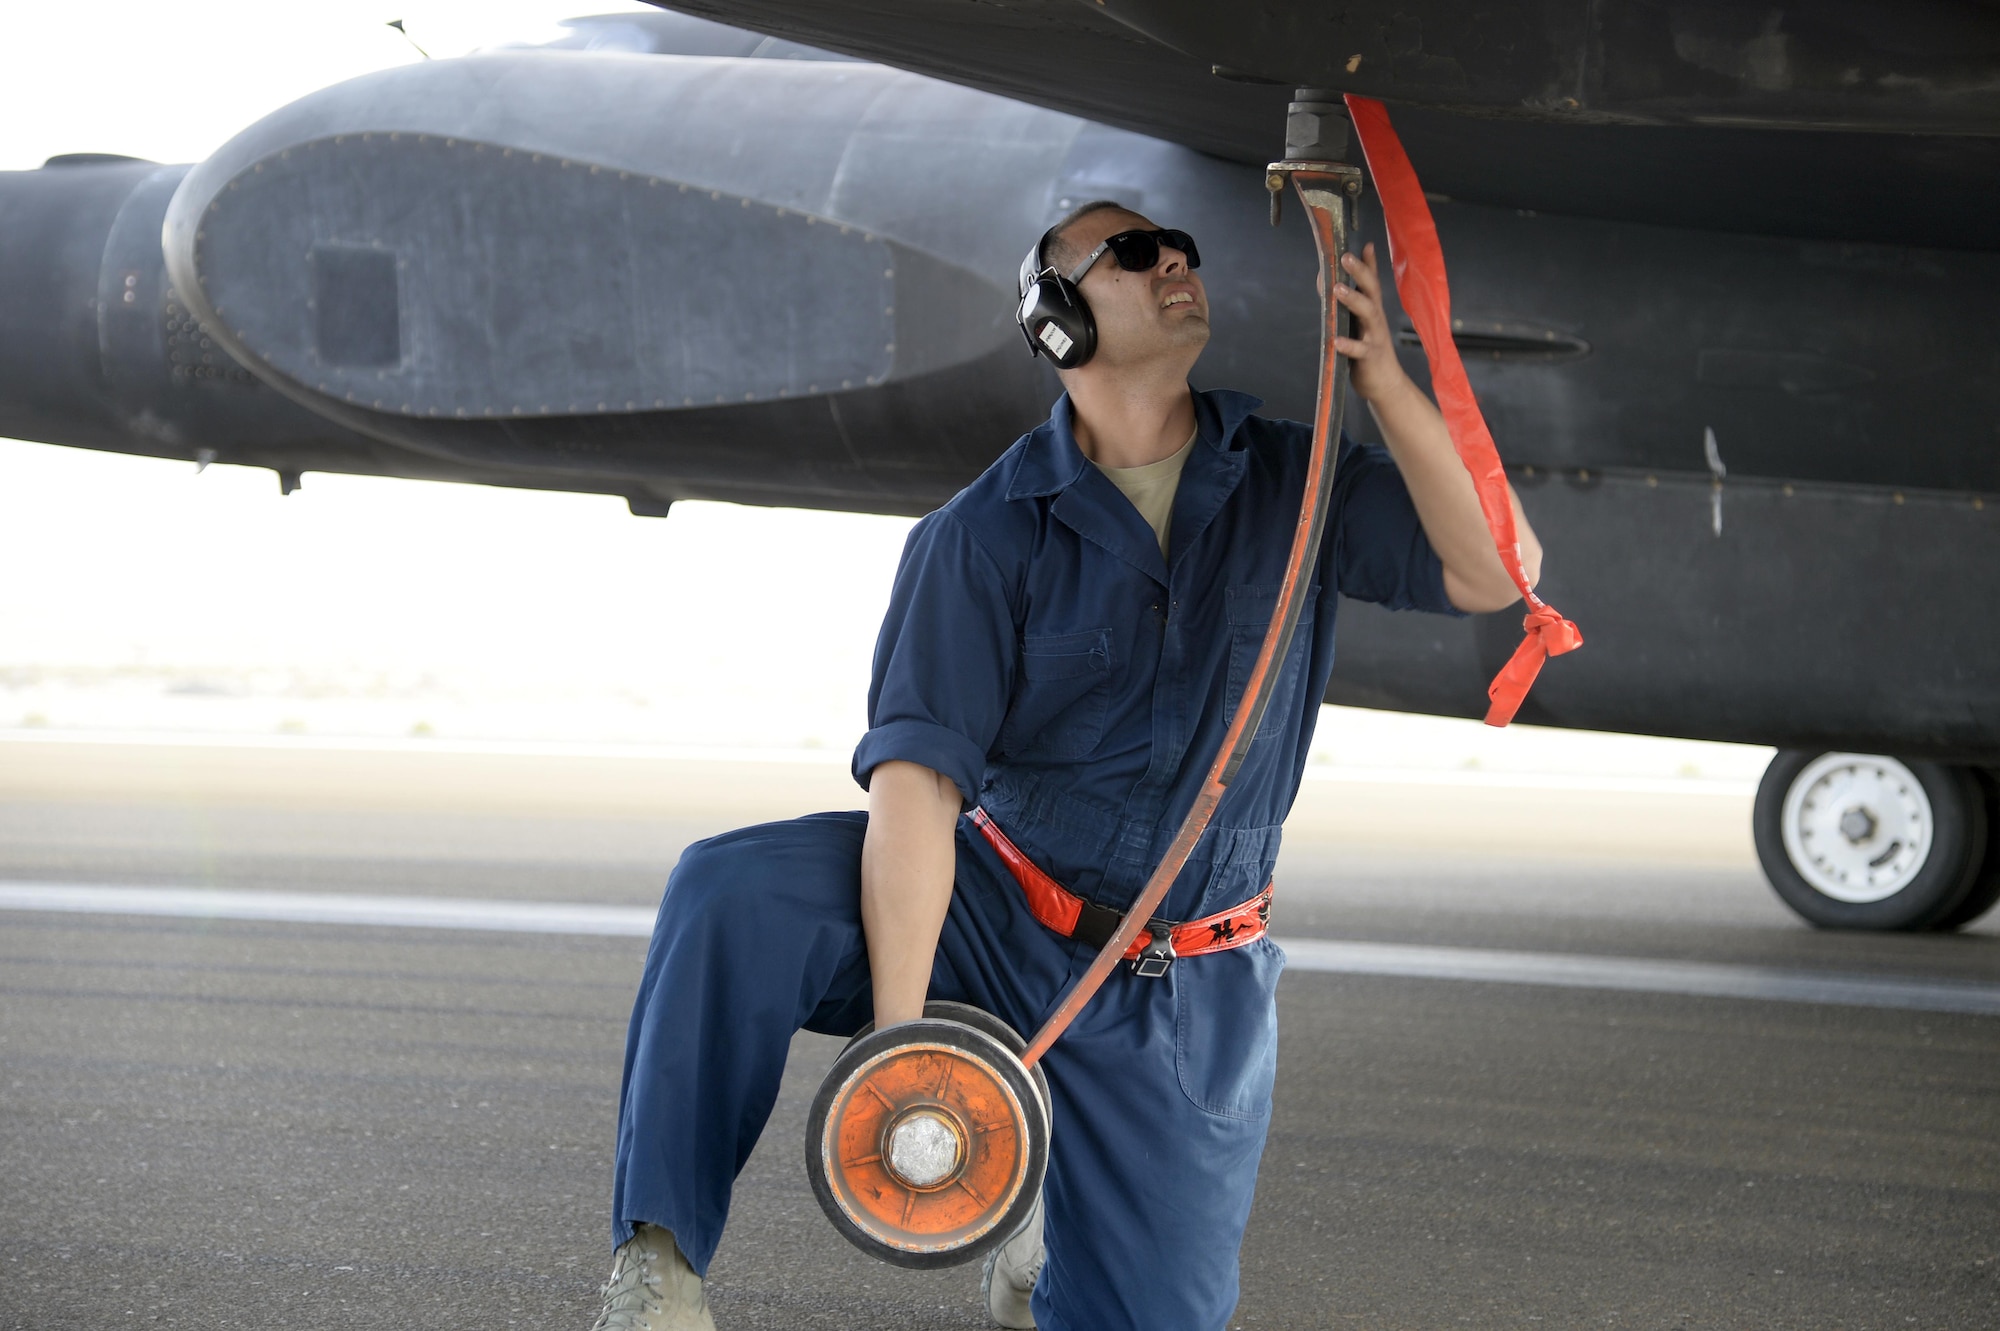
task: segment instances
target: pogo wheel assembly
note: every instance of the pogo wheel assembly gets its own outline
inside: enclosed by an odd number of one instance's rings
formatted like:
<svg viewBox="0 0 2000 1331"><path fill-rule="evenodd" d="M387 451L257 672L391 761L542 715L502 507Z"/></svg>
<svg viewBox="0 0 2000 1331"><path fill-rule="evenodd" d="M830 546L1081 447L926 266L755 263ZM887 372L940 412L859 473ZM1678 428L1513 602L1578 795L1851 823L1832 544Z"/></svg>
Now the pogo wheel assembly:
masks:
<svg viewBox="0 0 2000 1331"><path fill-rule="evenodd" d="M806 1166L816 1196L833 1225L860 1249L893 1264L915 1268L941 1267L976 1260L1006 1240L1023 1221L1039 1196L1049 1159L1050 1117L1046 1080L1021 1062L1024 1040L991 1014L963 1004L930 1003L923 1019L884 1031L864 1030L843 1050L814 1099L806 1131Z"/></svg>

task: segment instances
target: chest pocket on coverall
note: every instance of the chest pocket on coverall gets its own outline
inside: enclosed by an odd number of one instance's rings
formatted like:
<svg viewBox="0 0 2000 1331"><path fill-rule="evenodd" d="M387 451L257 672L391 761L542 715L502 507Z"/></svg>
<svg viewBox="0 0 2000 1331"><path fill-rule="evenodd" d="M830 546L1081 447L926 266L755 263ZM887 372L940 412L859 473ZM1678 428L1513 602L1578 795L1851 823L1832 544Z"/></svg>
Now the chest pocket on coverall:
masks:
<svg viewBox="0 0 2000 1331"><path fill-rule="evenodd" d="M1227 589L1227 611L1230 628L1230 655L1225 698L1225 724L1232 720L1242 699L1281 591L1279 584L1236 585ZM1270 703L1257 733L1267 735L1294 713L1296 697L1313 633L1313 625L1320 589L1318 583L1309 586L1299 611L1299 618Z"/></svg>
<svg viewBox="0 0 2000 1331"><path fill-rule="evenodd" d="M1081 758L1097 746L1105 730L1112 666L1111 629L1104 628L1068 633L1023 636L1017 685L997 741L1001 752L1018 759L1059 760Z"/></svg>

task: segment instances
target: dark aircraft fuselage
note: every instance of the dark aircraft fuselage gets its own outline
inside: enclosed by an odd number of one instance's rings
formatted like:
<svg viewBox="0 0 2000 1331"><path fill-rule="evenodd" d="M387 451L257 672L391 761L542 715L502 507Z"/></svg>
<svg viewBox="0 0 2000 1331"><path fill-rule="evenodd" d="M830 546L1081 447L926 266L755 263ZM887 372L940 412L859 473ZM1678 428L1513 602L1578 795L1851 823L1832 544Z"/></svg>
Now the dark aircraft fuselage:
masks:
<svg viewBox="0 0 2000 1331"><path fill-rule="evenodd" d="M270 116L194 168L95 160L0 177L0 434L95 448L270 467L453 479L623 495L642 514L684 497L914 514L936 506L1043 415L1059 387L1012 325L1013 272L1032 237L1076 201L1109 196L1200 237L1215 329L1196 382L1257 392L1275 415L1310 411L1316 347L1312 244L1295 215L1273 231L1255 166L876 64L831 60L524 50L406 67L324 90ZM1517 488L1549 551L1544 592L1584 627L1590 646L1549 666L1521 718L1545 724L1974 759L2000 757L2000 504L2000 358L1992 332L2000 259L1991 249L1880 243L1873 214L1898 205L1861 178L1821 189L1857 218L1786 236L1733 230L1725 197L1689 226L1685 197L1663 215L1675 225L1438 200L1461 348ZM1449 622L1348 606L1331 700L1460 716L1482 711L1484 684L1520 637L1512 614ZM1710 430L1727 475L1708 464Z"/></svg>

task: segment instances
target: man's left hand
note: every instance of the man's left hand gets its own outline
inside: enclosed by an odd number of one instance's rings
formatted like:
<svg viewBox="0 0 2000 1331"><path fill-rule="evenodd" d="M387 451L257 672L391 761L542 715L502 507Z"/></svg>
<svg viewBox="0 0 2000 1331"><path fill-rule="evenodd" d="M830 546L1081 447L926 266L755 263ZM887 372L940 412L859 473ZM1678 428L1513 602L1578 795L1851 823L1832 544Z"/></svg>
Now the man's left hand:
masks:
<svg viewBox="0 0 2000 1331"><path fill-rule="evenodd" d="M1334 298L1350 312L1350 336L1335 339L1336 350L1348 359L1351 384L1357 394L1372 405L1408 381L1396 355L1394 338L1381 298L1382 288L1375 246L1369 242L1358 256L1347 252L1340 256L1342 280L1334 286Z"/></svg>

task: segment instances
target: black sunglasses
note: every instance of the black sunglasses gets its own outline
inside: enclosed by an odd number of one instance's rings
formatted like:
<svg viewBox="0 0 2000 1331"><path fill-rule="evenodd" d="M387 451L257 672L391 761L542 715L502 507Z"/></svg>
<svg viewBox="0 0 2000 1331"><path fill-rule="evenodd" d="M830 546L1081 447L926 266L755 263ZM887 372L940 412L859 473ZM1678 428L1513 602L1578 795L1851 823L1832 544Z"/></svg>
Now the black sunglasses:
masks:
<svg viewBox="0 0 2000 1331"><path fill-rule="evenodd" d="M1134 272L1146 272L1158 265L1162 246L1182 252L1190 270L1200 268L1199 252L1191 236L1178 229L1135 230L1118 233L1106 238L1073 270L1068 279L1073 284L1079 283L1100 258L1109 252L1123 270Z"/></svg>

